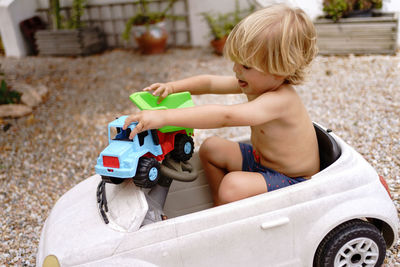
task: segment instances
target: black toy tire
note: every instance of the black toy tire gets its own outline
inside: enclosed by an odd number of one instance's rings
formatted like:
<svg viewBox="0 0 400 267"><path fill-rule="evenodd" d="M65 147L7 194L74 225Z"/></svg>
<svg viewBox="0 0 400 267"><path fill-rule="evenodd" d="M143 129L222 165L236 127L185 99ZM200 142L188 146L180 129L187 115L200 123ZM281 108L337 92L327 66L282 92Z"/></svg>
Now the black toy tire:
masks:
<svg viewBox="0 0 400 267"><path fill-rule="evenodd" d="M118 184L120 184L126 179L114 177L105 176L101 176L103 181L107 183Z"/></svg>
<svg viewBox="0 0 400 267"><path fill-rule="evenodd" d="M192 137L185 134L177 134L175 137L174 149L171 153L172 158L176 160L177 161L185 161L189 160L192 156L194 149L194 144L193 139Z"/></svg>
<svg viewBox="0 0 400 267"><path fill-rule="evenodd" d="M356 219L347 222L340 225L331 231L323 240L320 244L316 252L313 267L335 267L335 260L346 261L346 259L341 255L346 254L348 257L349 264L341 265L339 266L350 266L350 264L356 264L360 266L366 266L366 261L374 263L374 266L381 266L384 260L386 252L386 243L380 231L371 223L361 220ZM373 253L378 253L378 257L366 256ZM348 249L350 246L352 249Z"/></svg>
<svg viewBox="0 0 400 267"><path fill-rule="evenodd" d="M160 165L158 161L154 158L151 158L143 157L139 159L137 170L135 177L133 177L133 180L136 186L146 188L150 188L157 184L158 181L160 176Z"/></svg>

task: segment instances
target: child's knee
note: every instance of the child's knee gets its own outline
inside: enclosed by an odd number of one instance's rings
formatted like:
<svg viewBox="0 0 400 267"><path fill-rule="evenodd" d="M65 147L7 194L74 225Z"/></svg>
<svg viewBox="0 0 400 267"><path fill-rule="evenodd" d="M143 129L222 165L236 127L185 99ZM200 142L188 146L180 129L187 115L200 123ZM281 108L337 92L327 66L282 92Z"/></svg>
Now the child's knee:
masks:
<svg viewBox="0 0 400 267"><path fill-rule="evenodd" d="M208 137L201 145L199 151L199 155L201 159L211 158L209 157L214 153L217 148L219 143L220 143L220 138L215 136L211 136L213 137Z"/></svg>
<svg viewBox="0 0 400 267"><path fill-rule="evenodd" d="M219 188L218 193L218 197L221 203L224 204L232 202L241 199L241 195L242 186L238 180L239 179L235 179L234 174L230 173L228 173L224 178Z"/></svg>

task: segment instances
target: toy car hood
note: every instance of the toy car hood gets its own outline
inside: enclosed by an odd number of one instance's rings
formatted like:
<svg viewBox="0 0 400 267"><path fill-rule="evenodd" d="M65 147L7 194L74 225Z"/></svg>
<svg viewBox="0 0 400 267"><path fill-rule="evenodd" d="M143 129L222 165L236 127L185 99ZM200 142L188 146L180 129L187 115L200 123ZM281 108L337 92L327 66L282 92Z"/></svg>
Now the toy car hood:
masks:
<svg viewBox="0 0 400 267"><path fill-rule="evenodd" d="M105 148L101 153L100 156L106 155L111 156L119 156L125 154L130 150L131 146L129 143L125 142L120 142L118 143L112 143Z"/></svg>
<svg viewBox="0 0 400 267"><path fill-rule="evenodd" d="M136 231L141 226L148 209L147 201L142 190L138 190L131 180L117 187L111 186L107 187L107 192L109 212L108 217L110 222L107 226L102 220L101 216L92 216L99 213L99 209L96 200L96 189L101 179L99 175L95 175L85 180L76 186L58 200L56 204L57 209L53 210L46 221L41 238L43 241L40 245L38 251L38 258L42 258L41 253L46 252L46 255L62 255L70 260L65 261L62 257L57 260L68 266L82 264L100 258L111 256L118 247L121 241L127 233ZM87 243L95 243L97 248L95 252L86 250L93 247ZM134 266L153 266L140 264Z"/></svg>

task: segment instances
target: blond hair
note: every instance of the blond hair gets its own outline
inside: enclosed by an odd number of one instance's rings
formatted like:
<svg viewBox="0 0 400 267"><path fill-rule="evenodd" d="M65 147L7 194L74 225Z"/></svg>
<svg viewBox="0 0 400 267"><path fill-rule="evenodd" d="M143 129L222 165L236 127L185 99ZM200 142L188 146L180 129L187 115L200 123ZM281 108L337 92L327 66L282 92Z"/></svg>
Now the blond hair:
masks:
<svg viewBox="0 0 400 267"><path fill-rule="evenodd" d="M224 51L225 56L238 63L252 67L262 72L285 77L285 82L291 84L299 84L304 80L306 68L317 54L316 37L316 32L313 24L307 15L300 8L292 8L282 4L277 4L257 11L242 20L232 31L227 40Z"/></svg>

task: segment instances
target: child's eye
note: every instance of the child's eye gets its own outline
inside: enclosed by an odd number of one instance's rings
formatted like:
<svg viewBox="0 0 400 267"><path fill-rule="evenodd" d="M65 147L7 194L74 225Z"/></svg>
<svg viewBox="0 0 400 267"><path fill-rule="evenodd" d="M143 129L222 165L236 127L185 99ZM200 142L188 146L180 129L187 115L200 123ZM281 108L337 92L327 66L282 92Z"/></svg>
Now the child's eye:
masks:
<svg viewBox="0 0 400 267"><path fill-rule="evenodd" d="M248 69L246 70L251 69L251 67L244 65L242 65L244 69Z"/></svg>

